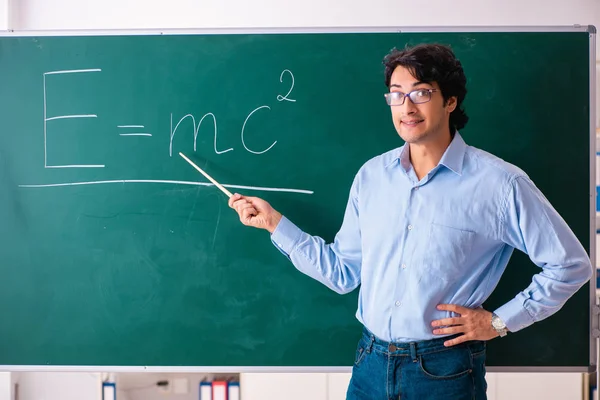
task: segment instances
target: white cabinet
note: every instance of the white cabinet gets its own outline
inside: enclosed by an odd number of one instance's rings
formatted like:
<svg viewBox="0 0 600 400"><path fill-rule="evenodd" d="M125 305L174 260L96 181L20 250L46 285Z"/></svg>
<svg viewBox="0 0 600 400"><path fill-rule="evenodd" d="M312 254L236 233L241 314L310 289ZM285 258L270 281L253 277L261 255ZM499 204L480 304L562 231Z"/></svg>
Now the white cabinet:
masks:
<svg viewBox="0 0 600 400"><path fill-rule="evenodd" d="M350 373L280 373L276 374L258 373L244 373L240 375L242 400L344 400L350 377ZM488 389L488 400L583 400L583 374L575 373L487 373Z"/></svg>

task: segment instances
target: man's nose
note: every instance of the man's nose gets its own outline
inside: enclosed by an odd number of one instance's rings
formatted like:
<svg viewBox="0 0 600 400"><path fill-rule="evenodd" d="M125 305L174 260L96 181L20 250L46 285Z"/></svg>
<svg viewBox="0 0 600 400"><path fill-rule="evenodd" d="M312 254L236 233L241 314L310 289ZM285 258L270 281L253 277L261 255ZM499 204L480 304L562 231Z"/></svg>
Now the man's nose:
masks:
<svg viewBox="0 0 600 400"><path fill-rule="evenodd" d="M404 102L402 105L398 106L400 111L402 115L410 115L414 114L417 110L417 106L413 103L409 97L406 97Z"/></svg>
<svg viewBox="0 0 600 400"><path fill-rule="evenodd" d="M401 106L397 106L399 109L401 115L412 115L417 112L417 108L414 104L410 99L406 99L406 101Z"/></svg>

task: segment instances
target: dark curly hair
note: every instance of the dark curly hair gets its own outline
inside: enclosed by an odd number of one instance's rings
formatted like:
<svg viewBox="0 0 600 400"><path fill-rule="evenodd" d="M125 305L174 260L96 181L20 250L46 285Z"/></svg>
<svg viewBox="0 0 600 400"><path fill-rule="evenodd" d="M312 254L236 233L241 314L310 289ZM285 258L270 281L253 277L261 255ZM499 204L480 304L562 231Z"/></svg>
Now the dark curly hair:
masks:
<svg viewBox="0 0 600 400"><path fill-rule="evenodd" d="M392 74L397 67L401 66L408 69L417 80L428 83L437 82L445 102L454 95L457 99L457 105L455 109L450 115L449 123L452 136L455 130L463 129L469 119L462 106L463 101L467 93L466 84L466 78L461 64L449 47L441 44L421 44L414 46L407 46L404 50L393 49L385 57L383 61L385 68L385 84L389 88Z"/></svg>

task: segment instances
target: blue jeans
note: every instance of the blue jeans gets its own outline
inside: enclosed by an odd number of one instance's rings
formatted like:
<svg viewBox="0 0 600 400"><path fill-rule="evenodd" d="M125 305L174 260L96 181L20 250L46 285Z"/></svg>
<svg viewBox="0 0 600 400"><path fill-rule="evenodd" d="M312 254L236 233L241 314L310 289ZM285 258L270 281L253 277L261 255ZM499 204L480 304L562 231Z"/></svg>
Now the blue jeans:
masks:
<svg viewBox="0 0 600 400"><path fill-rule="evenodd" d="M347 400L440 400L444 399L459 400L485 400L487 385L485 378L485 341L472 341L445 348L443 344L449 337L409 343L392 343L381 340L365 328L358 344L350 382L347 393Z"/></svg>

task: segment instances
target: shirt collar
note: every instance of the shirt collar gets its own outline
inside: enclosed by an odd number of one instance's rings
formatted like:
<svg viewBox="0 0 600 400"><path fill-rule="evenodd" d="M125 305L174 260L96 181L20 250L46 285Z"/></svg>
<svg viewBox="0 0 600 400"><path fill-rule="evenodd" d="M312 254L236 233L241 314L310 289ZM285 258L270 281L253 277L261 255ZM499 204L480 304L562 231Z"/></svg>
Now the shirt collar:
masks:
<svg viewBox="0 0 600 400"><path fill-rule="evenodd" d="M409 170L410 158L409 156L410 152L409 145L405 144L393 152L392 158L385 164L385 168L388 168L400 163L405 170Z"/></svg>
<svg viewBox="0 0 600 400"><path fill-rule="evenodd" d="M453 139L440 160L439 164L443 165L454 172L458 175L462 175L462 171L464 158L466 151L467 146L461 135L456 131Z"/></svg>
<svg viewBox="0 0 600 400"><path fill-rule="evenodd" d="M439 164L443 165L458 175L462 174L463 161L467 146L464 140L457 130L453 139L440 160ZM398 151L396 156L386 165L386 168L396 164L398 162L407 172L410 168L410 147L405 143Z"/></svg>

